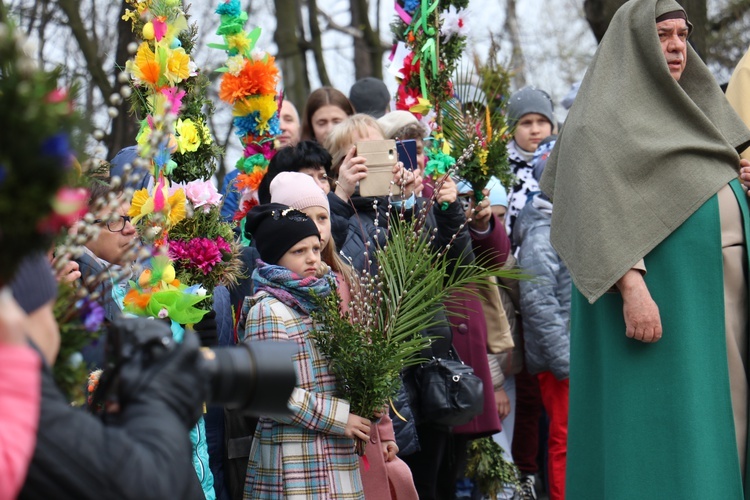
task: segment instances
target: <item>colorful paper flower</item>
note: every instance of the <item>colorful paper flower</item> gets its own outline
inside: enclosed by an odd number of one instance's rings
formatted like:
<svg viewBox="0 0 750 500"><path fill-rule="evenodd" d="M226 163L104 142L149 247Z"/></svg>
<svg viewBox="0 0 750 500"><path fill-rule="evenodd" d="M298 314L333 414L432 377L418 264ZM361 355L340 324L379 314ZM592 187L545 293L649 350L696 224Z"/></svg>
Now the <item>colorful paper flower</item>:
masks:
<svg viewBox="0 0 750 500"><path fill-rule="evenodd" d="M181 154L185 154L187 152L195 152L199 147L201 143L201 138L199 134L198 128L193 120L189 119L179 119L174 127L177 134L178 150Z"/></svg>
<svg viewBox="0 0 750 500"><path fill-rule="evenodd" d="M278 69L274 63L274 58L269 56L266 61L246 61L245 65L238 75L225 74L221 83L219 95L222 100L234 104L237 100L251 96L255 94L275 94L275 90L278 76Z"/></svg>
<svg viewBox="0 0 750 500"><path fill-rule="evenodd" d="M444 37L446 42L452 38L453 36L464 37L468 35L468 27L465 20L466 18L466 9L460 9L458 11L454 5L450 5L448 9L444 11L440 14L441 25L440 30L441 35Z"/></svg>
<svg viewBox="0 0 750 500"><path fill-rule="evenodd" d="M146 42L142 42L138 49L134 61L128 61L126 64L126 69L131 72L133 76L137 81L156 86L159 81L161 74L160 66L156 59L155 54Z"/></svg>
<svg viewBox="0 0 750 500"><path fill-rule="evenodd" d="M186 197L196 209L203 207L205 212L208 212L212 206L217 206L221 203L222 195L218 193L217 189L211 181L196 180L188 183L187 184L184 189Z"/></svg>
<svg viewBox="0 0 750 500"><path fill-rule="evenodd" d="M190 57L182 47L172 50L167 60L166 71L165 75L168 81L173 85L178 83L190 76L190 70L189 65L190 61Z"/></svg>

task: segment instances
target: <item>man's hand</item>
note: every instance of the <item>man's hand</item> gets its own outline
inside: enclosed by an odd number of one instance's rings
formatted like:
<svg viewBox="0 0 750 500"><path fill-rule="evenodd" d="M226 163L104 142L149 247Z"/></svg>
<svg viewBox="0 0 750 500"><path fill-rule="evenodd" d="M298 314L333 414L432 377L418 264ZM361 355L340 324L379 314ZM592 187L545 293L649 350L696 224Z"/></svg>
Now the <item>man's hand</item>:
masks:
<svg viewBox="0 0 750 500"><path fill-rule="evenodd" d="M510 413L511 407L509 398L506 392L503 388L499 388L494 391L496 405L499 417L502 420L506 418Z"/></svg>
<svg viewBox="0 0 750 500"><path fill-rule="evenodd" d="M623 300L623 314L626 326L626 336L646 343L658 342L662 335L662 326L658 307L651 297L640 270L631 269L617 282L617 286L621 293Z"/></svg>
<svg viewBox="0 0 750 500"><path fill-rule="evenodd" d="M421 189L421 179L418 169L410 170L405 169L402 162L398 162L392 167L393 180L394 184L402 189L402 197L405 199L410 197L416 190L419 186Z"/></svg>
<svg viewBox="0 0 750 500"><path fill-rule="evenodd" d="M442 205L442 203L446 203L451 204L457 200L458 192L456 184L450 176L446 174L442 180L442 184L436 195L436 201L438 205Z"/></svg>
<svg viewBox="0 0 750 500"><path fill-rule="evenodd" d="M472 196L470 208L466 215L467 219L471 217L469 224L472 229L480 233L486 233L490 228L490 221L492 217L492 211L490 206L489 193L486 189L482 192L484 193L484 198L480 203L475 205L474 199Z"/></svg>

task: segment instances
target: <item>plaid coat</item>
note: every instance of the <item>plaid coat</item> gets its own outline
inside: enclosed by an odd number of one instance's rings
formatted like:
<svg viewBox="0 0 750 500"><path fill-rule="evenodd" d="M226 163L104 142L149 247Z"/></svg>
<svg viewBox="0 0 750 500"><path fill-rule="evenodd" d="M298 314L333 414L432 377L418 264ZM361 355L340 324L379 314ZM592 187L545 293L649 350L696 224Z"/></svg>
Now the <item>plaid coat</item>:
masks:
<svg viewBox="0 0 750 500"><path fill-rule="evenodd" d="M244 499L292 498L297 499L364 499L358 459L352 438L343 436L349 413L349 402L333 396L335 389L335 379L328 369L327 360L322 357L308 333L311 328L311 319L299 311L288 306L265 292L259 292L255 296L246 298L242 314L247 316L244 342L271 341L294 341L300 348L294 359L297 383L288 404L291 414L284 418L260 418L254 437L249 459L245 487Z"/></svg>

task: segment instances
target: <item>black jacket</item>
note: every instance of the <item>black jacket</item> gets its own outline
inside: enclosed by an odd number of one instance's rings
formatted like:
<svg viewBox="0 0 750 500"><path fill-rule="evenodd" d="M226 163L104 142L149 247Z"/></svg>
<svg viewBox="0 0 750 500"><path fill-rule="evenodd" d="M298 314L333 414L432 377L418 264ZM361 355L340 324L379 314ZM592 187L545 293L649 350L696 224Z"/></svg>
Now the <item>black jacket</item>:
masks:
<svg viewBox="0 0 750 500"><path fill-rule="evenodd" d="M50 369L44 366L42 376L42 399L36 447L19 499L59 500L114 499L158 499L203 500L204 496L191 461L191 445L188 433L199 417L206 394L205 385L199 376L197 339L186 332L185 342L157 366L142 371L142 376L130 385L134 395L125 402L116 422L106 424L96 417L71 406L55 385Z"/></svg>

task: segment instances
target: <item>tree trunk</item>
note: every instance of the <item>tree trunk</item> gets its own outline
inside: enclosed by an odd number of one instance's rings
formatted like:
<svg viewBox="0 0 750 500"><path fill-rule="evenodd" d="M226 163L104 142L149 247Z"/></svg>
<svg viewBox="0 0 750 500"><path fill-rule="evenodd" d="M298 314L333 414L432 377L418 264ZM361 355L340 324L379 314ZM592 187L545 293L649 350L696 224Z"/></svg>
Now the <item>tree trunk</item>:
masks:
<svg viewBox="0 0 750 500"><path fill-rule="evenodd" d="M321 32L318 20L318 13L317 0L308 0L308 12L309 26L311 38L310 43L313 52L318 74L322 86L331 86L331 82L327 73L322 46Z"/></svg>
<svg viewBox="0 0 750 500"><path fill-rule="evenodd" d="M707 48L706 44L708 31L707 0L677 0L683 6L692 25L693 29L689 39L691 44L701 58L705 60L707 53Z"/></svg>
<svg viewBox="0 0 750 500"><path fill-rule="evenodd" d="M283 78L283 86L286 97L299 109L303 108L310 90L303 40L300 40L301 26L299 18L296 14L298 7L296 0L274 0L277 23L277 27L274 33L274 40L278 48L276 59L277 64L281 70Z"/></svg>
<svg viewBox="0 0 750 500"><path fill-rule="evenodd" d="M522 88L526 86L526 65L520 38L520 32L516 12L516 0L506 0L506 16L504 30L509 35L512 47L511 58L509 64L509 69L512 74L514 86L518 89Z"/></svg>
<svg viewBox="0 0 750 500"><path fill-rule="evenodd" d="M379 39L379 34L375 32L370 22L368 13L369 5L367 0L350 0L351 16L351 26L362 33L362 37L354 37L354 54L355 76L356 80L369 76L381 79L383 78L382 67L382 61L383 49Z"/></svg>
<svg viewBox="0 0 750 500"><path fill-rule="evenodd" d="M108 157L112 158L123 148L135 144L135 139L139 128L138 119L144 117L137 117L129 113L130 105L128 99L123 99L121 103L116 107L120 113L113 120L109 136L105 139L105 145L108 149ZM132 31L130 22L121 20L127 6L123 0L118 20L117 29L118 36L115 54L115 65L114 70L116 79L121 67L123 70L126 62L131 56L128 51L128 45L136 40L136 36ZM105 101L109 97L104 95Z"/></svg>

